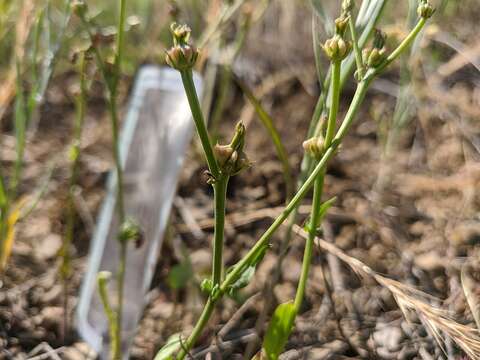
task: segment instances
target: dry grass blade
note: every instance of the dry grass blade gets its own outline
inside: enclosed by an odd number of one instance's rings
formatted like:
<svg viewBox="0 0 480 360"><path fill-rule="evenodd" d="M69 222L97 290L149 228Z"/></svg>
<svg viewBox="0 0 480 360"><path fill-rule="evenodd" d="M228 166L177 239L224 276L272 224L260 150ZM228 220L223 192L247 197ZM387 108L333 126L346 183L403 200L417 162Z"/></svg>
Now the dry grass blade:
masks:
<svg viewBox="0 0 480 360"><path fill-rule="evenodd" d="M452 319L445 310L435 307L428 303L428 299L433 299L429 295L399 282L385 277L377 273L367 265L356 259L346 254L332 244L321 239L317 238L316 243L324 250L334 255L349 265L354 271L360 275L373 277L378 283L388 289L393 295L398 305L407 318L409 312L416 312L426 327L439 343L443 349L444 340L442 334L450 338L473 360L480 360L480 335L477 329L459 323ZM308 235L301 227L295 225L295 231L305 239Z"/></svg>
<svg viewBox="0 0 480 360"><path fill-rule="evenodd" d="M25 1L22 8L15 28L16 36L14 48L14 57L12 60L10 69L7 74L0 89L0 122L8 106L15 94L16 73L15 59L22 59L25 52L25 44L28 38L29 31L33 22L34 18L35 2L30 0L29 1Z"/></svg>
<svg viewBox="0 0 480 360"><path fill-rule="evenodd" d="M461 281L465 296L477 326L477 329L480 329L480 311L479 290L476 282L473 276L474 269L468 265L464 265L461 270Z"/></svg>

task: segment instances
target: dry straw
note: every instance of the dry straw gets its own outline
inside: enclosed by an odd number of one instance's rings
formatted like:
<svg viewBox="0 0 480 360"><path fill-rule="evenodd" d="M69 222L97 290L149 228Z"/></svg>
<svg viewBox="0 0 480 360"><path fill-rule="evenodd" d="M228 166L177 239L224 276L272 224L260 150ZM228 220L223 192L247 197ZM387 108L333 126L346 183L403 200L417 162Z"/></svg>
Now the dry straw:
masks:
<svg viewBox="0 0 480 360"><path fill-rule="evenodd" d="M390 291L406 319L409 320L409 314L415 312L431 335L433 336L443 351L446 339L450 338L473 360L480 359L480 334L478 330L472 327L465 325L459 323L452 318L447 311L443 309L430 304L431 301L440 302L439 300L425 293L398 281L387 278L379 274L367 265L355 258L348 255L332 244L319 238L316 238L316 244L322 249L332 254L350 266L358 275L370 277L374 279L381 285ZM295 224L294 229L302 238L307 238L308 234L304 229Z"/></svg>

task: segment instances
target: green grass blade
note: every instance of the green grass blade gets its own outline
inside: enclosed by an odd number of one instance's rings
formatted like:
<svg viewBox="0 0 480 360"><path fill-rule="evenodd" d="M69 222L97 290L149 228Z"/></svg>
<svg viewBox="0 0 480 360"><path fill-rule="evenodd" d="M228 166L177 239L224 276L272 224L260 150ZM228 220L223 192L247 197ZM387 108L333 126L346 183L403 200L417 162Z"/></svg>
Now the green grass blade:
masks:
<svg viewBox="0 0 480 360"><path fill-rule="evenodd" d="M311 5L314 11L314 14L317 19L320 20L323 25L324 29L324 30L328 35L332 35L334 29L332 24L334 23L331 17L328 13L323 6L324 1L320 0L311 0Z"/></svg>
<svg viewBox="0 0 480 360"><path fill-rule="evenodd" d="M241 80L234 76L235 81L239 86L246 97L250 102L254 108L260 120L266 129L269 136L274 144L277 155L282 164L284 177L286 185L287 200L292 198L294 189L294 183L291 168L288 159L288 154L283 144L279 133L274 124L274 122L270 115L266 112L261 103L255 96L245 83L244 84Z"/></svg>

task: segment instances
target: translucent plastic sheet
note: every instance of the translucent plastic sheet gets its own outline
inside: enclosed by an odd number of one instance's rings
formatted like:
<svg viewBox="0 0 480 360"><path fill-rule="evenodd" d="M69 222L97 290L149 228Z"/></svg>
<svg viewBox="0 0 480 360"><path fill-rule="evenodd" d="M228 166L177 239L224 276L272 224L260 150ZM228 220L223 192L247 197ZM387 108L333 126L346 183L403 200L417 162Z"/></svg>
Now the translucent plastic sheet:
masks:
<svg viewBox="0 0 480 360"><path fill-rule="evenodd" d="M192 137L193 122L179 72L171 69L145 65L138 73L129 109L121 135L121 153L124 164L124 186L125 206L127 215L139 223L144 233L144 243L137 249L134 244L129 244L126 274L122 336L122 354L126 357L138 322L144 307L144 299L150 284L171 208L179 174L187 147ZM118 225L115 206L116 178L112 173L109 180L107 195L100 213L90 251L90 255L77 310L77 327L80 334L104 359L108 353L108 324L98 295L96 277L99 271L111 271L113 276L109 285L111 305L116 306L116 274L119 246L117 239ZM201 92L201 79L195 75L194 79L198 91Z"/></svg>

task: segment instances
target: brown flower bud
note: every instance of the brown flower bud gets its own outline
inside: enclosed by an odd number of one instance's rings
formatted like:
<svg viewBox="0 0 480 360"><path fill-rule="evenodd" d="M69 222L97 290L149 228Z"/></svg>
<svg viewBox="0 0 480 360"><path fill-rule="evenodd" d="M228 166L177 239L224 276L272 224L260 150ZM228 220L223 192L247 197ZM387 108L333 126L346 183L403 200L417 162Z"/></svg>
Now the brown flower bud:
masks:
<svg viewBox="0 0 480 360"><path fill-rule="evenodd" d="M199 50L192 45L185 44L187 45L176 45L166 52L166 61L171 67L180 71L191 69L195 64L199 54Z"/></svg>
<svg viewBox="0 0 480 360"><path fill-rule="evenodd" d="M317 137L313 137L303 142L303 147L306 153L315 158L318 159L323 155L324 149L324 141L323 137L319 136Z"/></svg>
<svg viewBox="0 0 480 360"><path fill-rule="evenodd" d="M386 52L385 48L380 49L376 48L368 48L364 49L362 54L364 63L369 67L375 68L381 65L381 63L385 60L386 56Z"/></svg>
<svg viewBox="0 0 480 360"><path fill-rule="evenodd" d="M234 149L229 145L222 145L218 144L214 146L214 151L215 157L217 160L219 166L222 167L228 162L234 152Z"/></svg>
<svg viewBox="0 0 480 360"><path fill-rule="evenodd" d="M252 166L252 164L247 155L242 151L241 151L239 152L238 153L238 158L235 163L235 166L233 175L235 175L246 169L247 169Z"/></svg>
<svg viewBox="0 0 480 360"><path fill-rule="evenodd" d="M346 16L342 15L342 16L336 19L335 22L335 28L336 34L341 35L339 36L343 37L347 28L349 21L349 16Z"/></svg>
<svg viewBox="0 0 480 360"><path fill-rule="evenodd" d="M386 33L379 29L375 29L374 37L373 42L373 47L379 49L380 49L384 48L386 41L387 37Z"/></svg>
<svg viewBox="0 0 480 360"><path fill-rule="evenodd" d="M128 217L121 225L118 235L118 240L122 243L134 242L136 244L141 243L143 238L143 232L138 223Z"/></svg>
<svg viewBox="0 0 480 360"><path fill-rule="evenodd" d="M332 38L327 40L323 46L323 48L327 56L332 62L336 61L340 61L346 58L346 57L350 51L351 47L351 43L349 41L345 41L342 37L337 34Z"/></svg>
<svg viewBox="0 0 480 360"><path fill-rule="evenodd" d="M228 176L232 176L251 166L251 164L247 156L243 151L246 128L240 121L236 126L234 135L229 145L215 145L214 150L215 157L222 173Z"/></svg>

